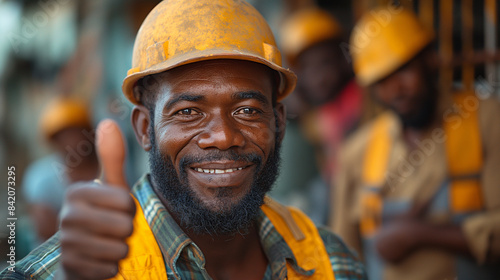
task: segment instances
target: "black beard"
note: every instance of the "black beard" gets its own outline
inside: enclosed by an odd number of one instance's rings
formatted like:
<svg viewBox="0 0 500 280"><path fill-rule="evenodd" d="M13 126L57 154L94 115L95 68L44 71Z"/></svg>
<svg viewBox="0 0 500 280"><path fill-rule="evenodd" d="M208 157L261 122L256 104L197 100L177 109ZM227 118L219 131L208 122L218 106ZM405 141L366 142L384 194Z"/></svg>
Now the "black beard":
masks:
<svg viewBox="0 0 500 280"><path fill-rule="evenodd" d="M431 124L434 119L436 113L436 109L437 103L435 98L430 97L425 100L420 107L420 109L414 114L410 116L406 116L399 114L398 115L402 123L404 128L422 129L426 128Z"/></svg>
<svg viewBox="0 0 500 280"><path fill-rule="evenodd" d="M275 150L271 154L263 166L261 157L255 154L240 155L233 151L224 151L212 152L208 155L192 157L188 156L181 159L179 165L180 175L178 175L171 159L162 155L155 142L154 124L150 128L150 136L152 147L149 153L149 162L153 181L157 191L168 203L167 208L180 224L181 227L195 234L223 235L239 233L245 234L258 216L266 193L270 191L279 173L280 157L280 142L276 136ZM217 188L217 196L219 200L216 211L209 209L195 193L188 187L187 172L188 166L194 163L221 159L234 160L241 160L254 163L256 167L255 178L249 191L238 203L234 204L229 196L232 191L228 188Z"/></svg>

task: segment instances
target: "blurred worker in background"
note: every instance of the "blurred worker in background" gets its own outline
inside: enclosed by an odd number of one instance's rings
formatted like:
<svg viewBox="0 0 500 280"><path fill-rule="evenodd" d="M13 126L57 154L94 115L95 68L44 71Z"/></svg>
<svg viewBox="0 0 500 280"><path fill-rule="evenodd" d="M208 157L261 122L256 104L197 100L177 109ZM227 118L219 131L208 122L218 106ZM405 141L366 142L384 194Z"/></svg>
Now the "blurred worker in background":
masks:
<svg viewBox="0 0 500 280"><path fill-rule="evenodd" d="M352 69L340 46L344 38L343 30L335 18L327 11L314 7L310 7L298 11L287 18L282 27L281 38L281 45L285 55L292 68L297 74L298 78L296 99L301 101L304 108L298 117L302 131L308 140L315 148L318 165L321 170L321 177L303 191L303 195L308 201L304 209L314 208L309 212L320 214L319 222L326 223L328 214L329 202L328 186L335 171L336 154L346 136L357 126L361 111L361 92L355 80Z"/></svg>
<svg viewBox="0 0 500 280"><path fill-rule="evenodd" d="M334 198L334 216L331 221L334 230L363 255L370 279L496 279L500 279L500 184L500 125L500 104L495 100L480 100L471 92L459 92L452 95L439 88L433 46L433 34L424 28L413 13L391 6L367 13L356 25L350 41L355 73L360 84L371 90L378 101L390 109L354 134L343 150Z"/></svg>
<svg viewBox="0 0 500 280"><path fill-rule="evenodd" d="M59 227L58 216L62 206L67 187L71 184L80 181L86 181L94 179L98 174L99 166L94 147L94 138L88 105L83 101L70 97L62 96L56 98L50 102L41 115L40 126L43 136L55 151L55 153L38 160L29 166L25 174L23 182L23 194L28 203L29 211L37 235L38 243L45 241L55 233Z"/></svg>
<svg viewBox="0 0 500 280"><path fill-rule="evenodd" d="M160 3L143 22L135 41L132 66L123 83L123 93L134 106L131 121L138 143L149 155L151 174L145 174L131 190L124 177L125 145L116 123L106 120L97 129L97 149L103 172L100 182L78 182L68 194L62 211L60 232L16 264L15 272L6 270L0 275L12 279L53 279L56 274L63 279L241 279L366 279L363 266L339 238L327 230L319 229L301 211L286 207L266 197L278 174L281 141L285 131L285 109L281 101L294 90L296 75L281 66L281 56L269 26L259 13L248 2L237 0L168 0Z"/></svg>

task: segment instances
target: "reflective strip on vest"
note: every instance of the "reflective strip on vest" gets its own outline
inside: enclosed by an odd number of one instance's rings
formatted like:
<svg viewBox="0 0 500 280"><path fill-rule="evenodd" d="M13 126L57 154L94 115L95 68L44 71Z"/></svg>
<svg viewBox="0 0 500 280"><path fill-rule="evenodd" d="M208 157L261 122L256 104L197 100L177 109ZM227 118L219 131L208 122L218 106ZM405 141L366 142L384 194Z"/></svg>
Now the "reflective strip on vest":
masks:
<svg viewBox="0 0 500 280"><path fill-rule="evenodd" d="M361 213L360 230L363 236L369 236L373 235L381 224L381 215L383 207L383 201L380 194L380 190L385 180L385 175L388 163L391 145L390 137L389 133L391 116L387 113L380 116L375 123L363 164L363 172L362 174L365 187L362 193L362 206Z"/></svg>
<svg viewBox="0 0 500 280"><path fill-rule="evenodd" d="M460 123L445 122L445 131L449 140L446 143L446 147L451 184L450 193L450 203L453 213L463 213L481 210L483 206L482 192L478 176L480 174L483 164L483 154L479 124L478 109L479 103L476 97L472 94L463 93L465 94L458 94L454 97L454 101L462 111L461 114L462 118Z"/></svg>

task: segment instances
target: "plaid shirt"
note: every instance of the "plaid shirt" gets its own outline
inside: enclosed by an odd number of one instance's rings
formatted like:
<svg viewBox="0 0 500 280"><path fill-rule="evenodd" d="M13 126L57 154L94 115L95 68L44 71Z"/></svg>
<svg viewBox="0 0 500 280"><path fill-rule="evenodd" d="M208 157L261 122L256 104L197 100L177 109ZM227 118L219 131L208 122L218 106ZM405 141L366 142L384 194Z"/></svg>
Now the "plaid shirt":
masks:
<svg viewBox="0 0 500 280"><path fill-rule="evenodd" d="M204 268L205 262L203 254L196 244L185 234L170 215L153 190L147 176L143 176L132 190L132 194L138 199L147 221L158 243L164 258L168 279L212 279ZM286 263L288 262L296 272L305 276L312 275L315 271L307 271L298 266L295 258L290 248L263 212L261 210L258 220L260 225L259 232L261 243L269 263L263 279L287 279ZM0 275L0 279L52 279L59 265L60 250L59 241L59 234L55 235L16 264L14 273L5 269ZM356 257L336 235L320 227L319 232L323 240L332 265L336 280L359 279L366 279L364 268L360 261Z"/></svg>

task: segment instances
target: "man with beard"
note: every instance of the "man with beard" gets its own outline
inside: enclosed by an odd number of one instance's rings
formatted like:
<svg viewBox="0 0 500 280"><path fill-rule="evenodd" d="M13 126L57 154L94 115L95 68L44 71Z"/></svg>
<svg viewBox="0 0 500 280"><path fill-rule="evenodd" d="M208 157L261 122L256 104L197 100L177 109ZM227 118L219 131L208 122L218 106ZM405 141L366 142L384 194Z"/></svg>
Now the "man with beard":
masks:
<svg viewBox="0 0 500 280"><path fill-rule="evenodd" d="M350 63L346 60L341 46L345 36L342 28L335 18L327 11L314 6L298 10L286 18L282 25L281 32L281 44L284 54L292 69L298 75L297 89L294 97L302 106L295 119L290 119L287 126L300 128L287 133L287 137L301 138L302 136L291 134L295 131L300 131L314 148L316 160L321 173L306 184L297 188L291 194L297 193L294 197L290 196L290 200L295 200L299 197L303 204L302 208L315 220L322 224L326 223L330 205L329 192L329 185L336 172L336 155L347 136L357 128L361 113L362 98L361 89L356 83ZM290 195L286 192L287 186L278 184L278 191L282 188L285 194ZM292 148L299 149L304 149L304 144ZM294 144L291 139L285 146L289 143Z"/></svg>
<svg viewBox="0 0 500 280"><path fill-rule="evenodd" d="M337 179L333 218L330 223L335 231L363 255L371 279L499 279L500 235L500 193L498 169L500 165L500 127L497 122L500 117L500 103L496 100L479 100L472 91L448 94L438 88L437 75L432 48L433 34L424 28L413 13L398 8L390 7L372 11L363 16L354 29L350 44L356 76L360 84L368 88L388 110L354 135L345 146L340 163L342 169Z"/></svg>
<svg viewBox="0 0 500 280"><path fill-rule="evenodd" d="M315 7L310 7L298 11L289 16L283 24L282 33L282 47L292 69L298 75L297 92L308 108L303 114L301 122L302 129L306 136L317 149L317 156L324 182L329 182L335 172L335 155L347 135L355 129L360 119L362 97L360 88L355 80L351 65L346 59L341 46L345 36L341 26L329 12Z"/></svg>
<svg viewBox="0 0 500 280"><path fill-rule="evenodd" d="M149 153L151 174L143 177L131 190L131 198L123 176L124 144L117 125L110 121L103 121L97 129L97 148L103 171L102 179L94 183L81 183L68 192L62 215L60 232L17 264L13 270L7 269L2 276L8 279L51 279L55 277L65 279L360 279L366 279L363 267L344 244L332 233L318 228L300 211L285 207L265 197L277 175L279 164L279 148L285 128L285 107L279 102L294 89L296 78L292 72L281 67L280 55L269 27L257 11L244 1L212 0L171 0L160 3L145 20L137 36L134 50L133 67L125 79L123 87L124 94L135 106L132 113L132 124L139 144Z"/></svg>

